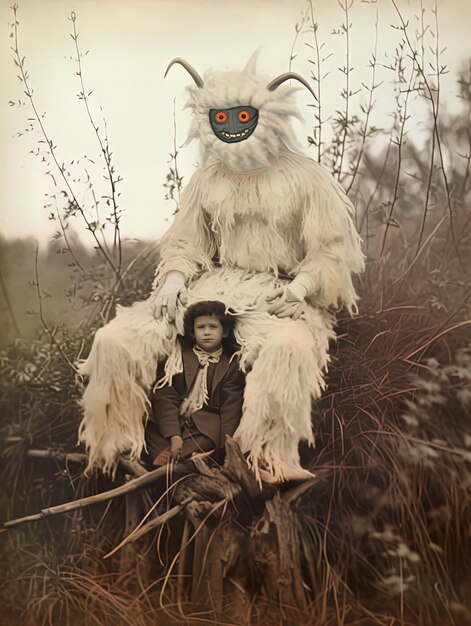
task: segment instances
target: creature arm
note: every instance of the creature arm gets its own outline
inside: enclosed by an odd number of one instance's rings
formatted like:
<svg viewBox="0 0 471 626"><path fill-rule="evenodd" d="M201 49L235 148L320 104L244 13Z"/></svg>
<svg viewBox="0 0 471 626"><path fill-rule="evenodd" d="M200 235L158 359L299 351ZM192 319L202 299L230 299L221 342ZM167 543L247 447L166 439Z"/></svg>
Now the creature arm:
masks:
<svg viewBox="0 0 471 626"><path fill-rule="evenodd" d="M201 202L200 184L200 173L196 171L182 193L180 208L171 226L163 238L160 253L162 257L155 273L154 290L159 289L170 272L179 272L184 282L186 282L199 272L212 267L212 258L216 250L215 242L205 216Z"/></svg>
<svg viewBox="0 0 471 626"><path fill-rule="evenodd" d="M337 308L343 305L352 313L357 311L356 303L357 297L352 281L352 274L362 272L364 268L364 258L361 248L361 240L354 223L354 208L341 186L336 182L330 174L314 161L310 161L308 170L310 185L303 204L302 234L305 256L297 268L298 275L296 280L310 286L306 289L306 296L313 304Z"/></svg>

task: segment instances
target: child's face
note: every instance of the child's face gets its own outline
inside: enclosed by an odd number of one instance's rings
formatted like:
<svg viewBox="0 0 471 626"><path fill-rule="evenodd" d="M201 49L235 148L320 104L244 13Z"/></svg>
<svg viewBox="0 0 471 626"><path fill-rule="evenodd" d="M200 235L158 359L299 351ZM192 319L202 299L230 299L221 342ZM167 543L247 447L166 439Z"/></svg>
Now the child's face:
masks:
<svg viewBox="0 0 471 626"><path fill-rule="evenodd" d="M213 314L196 317L194 323L194 331L196 344L201 348L207 352L214 352L220 348L224 334L224 329L217 315Z"/></svg>

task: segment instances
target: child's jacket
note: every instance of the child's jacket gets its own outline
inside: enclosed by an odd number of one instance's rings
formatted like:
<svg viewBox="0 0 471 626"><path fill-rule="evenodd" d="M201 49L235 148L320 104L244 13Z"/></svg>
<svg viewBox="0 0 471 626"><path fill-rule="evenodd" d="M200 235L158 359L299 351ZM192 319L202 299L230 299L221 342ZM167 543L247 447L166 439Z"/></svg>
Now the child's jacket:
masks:
<svg viewBox="0 0 471 626"><path fill-rule="evenodd" d="M213 441L216 448L223 448L226 434L232 436L240 421L242 413L243 397L245 378L239 369L237 359L230 360L230 355L223 352L218 363L210 365L208 371L208 403L192 414L192 420L198 431ZM182 347L183 372L173 377L172 384L154 390L152 398L153 417L156 425L167 446L169 437L182 434L182 425L185 419L180 416L180 405L189 392L200 367L198 359L191 348Z"/></svg>

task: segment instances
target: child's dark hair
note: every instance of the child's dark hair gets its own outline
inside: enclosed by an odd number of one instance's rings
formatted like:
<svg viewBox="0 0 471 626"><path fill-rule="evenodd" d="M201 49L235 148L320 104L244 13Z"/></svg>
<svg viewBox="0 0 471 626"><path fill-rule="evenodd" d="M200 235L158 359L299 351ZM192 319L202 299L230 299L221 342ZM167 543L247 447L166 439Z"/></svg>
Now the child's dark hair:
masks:
<svg viewBox="0 0 471 626"><path fill-rule="evenodd" d="M194 323L197 317L216 315L223 326L224 334L228 336L223 339L223 347L232 349L236 347L233 331L235 323L234 317L226 313L226 305L222 302L216 300L212 301L201 301L189 306L184 315L184 334L183 341L189 345L194 345L195 340L194 327Z"/></svg>

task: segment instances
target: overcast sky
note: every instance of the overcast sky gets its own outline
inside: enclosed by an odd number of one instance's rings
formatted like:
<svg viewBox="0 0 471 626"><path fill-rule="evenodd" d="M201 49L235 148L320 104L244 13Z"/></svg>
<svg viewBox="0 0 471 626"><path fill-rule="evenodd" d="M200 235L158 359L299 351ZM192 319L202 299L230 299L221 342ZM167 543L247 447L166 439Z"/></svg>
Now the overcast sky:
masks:
<svg viewBox="0 0 471 626"><path fill-rule="evenodd" d="M83 178L85 166L96 183L98 195L107 193L99 163L99 149L85 110L76 95L79 90L69 16L76 11L81 52L89 51L82 64L87 91L93 91L89 103L102 131L105 117L116 170L124 179L121 184L122 230L127 237L157 238L166 230L175 206L165 199L163 185L173 144L173 101L176 97L177 143L183 144L191 113L183 109L186 99L185 88L192 80L182 68L176 66L164 81L163 74L168 63L175 55L185 57L202 75L207 68L241 68L255 49L261 47L260 70L274 76L287 70L296 25L307 6L305 0L129 0L19 0L18 18L21 54L25 56L38 110L46 113L45 125L56 146L60 162L69 163L73 179ZM8 236L34 236L44 240L56 230L44 206L54 189L45 162L29 153L36 150L41 136L37 130L22 134L32 113L29 106L10 106L24 97L11 52L11 1L0 0L1 151L0 186L1 217L0 230ZM390 25L398 22L391 0L356 0L350 11L352 82L355 89L369 79L368 61L374 44L376 11L379 16L379 61L384 62L392 56L400 33ZM447 48L442 57L451 70L443 85L449 107L457 109L455 75L466 59L471 58L471 2L467 0L443 0L439 3L440 43ZM340 107L341 74L335 69L344 63L345 36L334 34L343 20L338 3L330 0L312 0L326 55L332 53L325 66L332 73L326 78L324 92L326 111ZM309 38L304 35L298 39L292 69L309 78ZM188 181L197 159L197 146L192 144L179 152L179 169ZM420 0L397 0L413 32L419 23L413 15L420 13ZM386 85L379 97L375 123L386 123L384 116L391 108L391 94ZM78 199L89 206L92 194L79 182L73 183ZM307 91L299 93L300 108L309 120L311 97ZM309 125L297 123L296 130L305 146ZM424 0L427 21L433 22L430 0ZM364 91L356 96L356 106L366 99ZM386 72L378 78L390 80ZM82 159L86 155L98 165Z"/></svg>

